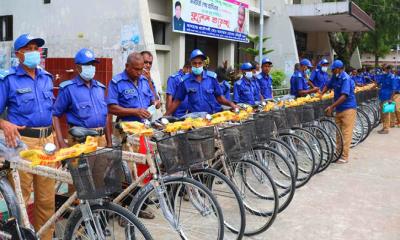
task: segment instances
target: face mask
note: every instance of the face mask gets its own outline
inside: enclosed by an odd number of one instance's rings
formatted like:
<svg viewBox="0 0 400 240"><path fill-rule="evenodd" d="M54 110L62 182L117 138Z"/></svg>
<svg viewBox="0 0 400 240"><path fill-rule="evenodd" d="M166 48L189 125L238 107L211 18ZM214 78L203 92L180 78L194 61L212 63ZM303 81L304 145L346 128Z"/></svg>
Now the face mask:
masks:
<svg viewBox="0 0 400 240"><path fill-rule="evenodd" d="M89 81L92 80L95 74L96 69L95 66L89 65L82 65L82 73L81 71L80 75L85 81Z"/></svg>
<svg viewBox="0 0 400 240"><path fill-rule="evenodd" d="M245 76L247 79L251 79L253 77L253 73L251 72L245 72Z"/></svg>
<svg viewBox="0 0 400 240"><path fill-rule="evenodd" d="M25 52L24 55L24 60L23 64L29 68L33 69L37 67L39 65L40 61L40 53L37 51L33 51L29 52Z"/></svg>
<svg viewBox="0 0 400 240"><path fill-rule="evenodd" d="M320 69L324 72L327 72L328 71L328 67L325 66Z"/></svg>
<svg viewBox="0 0 400 240"><path fill-rule="evenodd" d="M203 66L199 67L196 67L192 66L192 73L195 75L200 75L203 71Z"/></svg>

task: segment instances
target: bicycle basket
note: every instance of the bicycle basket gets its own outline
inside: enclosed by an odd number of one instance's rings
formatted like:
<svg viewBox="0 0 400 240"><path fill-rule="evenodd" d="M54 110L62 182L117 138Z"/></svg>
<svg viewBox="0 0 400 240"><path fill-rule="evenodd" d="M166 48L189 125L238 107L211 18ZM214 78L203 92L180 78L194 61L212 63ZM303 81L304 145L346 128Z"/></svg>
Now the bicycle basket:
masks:
<svg viewBox="0 0 400 240"><path fill-rule="evenodd" d="M252 143L254 142L255 134L254 135L255 124L253 120L248 121L243 123L244 124L224 128L220 130L220 134L223 145L226 153L229 158L236 158L234 159L240 158L241 154L249 151L252 147Z"/></svg>
<svg viewBox="0 0 400 240"><path fill-rule="evenodd" d="M293 126L298 125L301 123L301 119L298 117L301 115L301 111L299 115L299 108L294 107L290 107L285 109L287 124L288 124L288 128L292 128Z"/></svg>
<svg viewBox="0 0 400 240"><path fill-rule="evenodd" d="M170 174L189 169L192 165L209 160L214 158L215 148L214 127L206 127L168 137L157 141L157 149L162 162L167 173Z"/></svg>
<svg viewBox="0 0 400 240"><path fill-rule="evenodd" d="M282 109L278 110L274 110L272 113L273 120L278 130L279 129L287 129L288 127L288 123L286 119L286 114L285 109Z"/></svg>
<svg viewBox="0 0 400 240"><path fill-rule="evenodd" d="M253 143L268 143L270 139L272 130L273 130L273 118L271 113L269 112L262 112L264 113L259 113L254 116L255 126L255 142Z"/></svg>
<svg viewBox="0 0 400 240"><path fill-rule="evenodd" d="M315 118L314 113L314 109L312 105L305 105L304 107L303 105L302 114L302 123L308 123L314 121Z"/></svg>
<svg viewBox="0 0 400 240"><path fill-rule="evenodd" d="M314 119L318 119L323 117L324 115L324 108L323 108L324 106L322 102L320 100L319 102L315 102L312 104L314 111Z"/></svg>
<svg viewBox="0 0 400 240"><path fill-rule="evenodd" d="M121 190L122 186L121 187L123 173L122 170L122 153L121 149L115 149L105 148L95 152L83 155L77 158L72 158L67 160L68 169L70 172L73 182L73 184L77 192L78 198L83 200L96 199L105 197Z"/></svg>

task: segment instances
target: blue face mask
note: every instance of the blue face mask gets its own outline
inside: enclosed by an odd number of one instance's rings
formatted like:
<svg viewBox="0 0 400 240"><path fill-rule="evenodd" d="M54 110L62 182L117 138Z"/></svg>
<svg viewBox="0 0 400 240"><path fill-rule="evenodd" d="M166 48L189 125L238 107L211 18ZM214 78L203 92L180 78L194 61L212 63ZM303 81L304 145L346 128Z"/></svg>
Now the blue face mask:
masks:
<svg viewBox="0 0 400 240"><path fill-rule="evenodd" d="M200 75L203 71L203 66L199 67L196 67L192 66L192 73L195 75Z"/></svg>
<svg viewBox="0 0 400 240"><path fill-rule="evenodd" d="M89 65L82 65L82 70L80 74L80 75L85 81L89 81L92 80L95 74L96 70L95 66Z"/></svg>
<svg viewBox="0 0 400 240"><path fill-rule="evenodd" d="M24 55L24 60L23 64L29 68L33 69L37 67L40 63L40 53L37 51L31 51L29 52L25 52Z"/></svg>

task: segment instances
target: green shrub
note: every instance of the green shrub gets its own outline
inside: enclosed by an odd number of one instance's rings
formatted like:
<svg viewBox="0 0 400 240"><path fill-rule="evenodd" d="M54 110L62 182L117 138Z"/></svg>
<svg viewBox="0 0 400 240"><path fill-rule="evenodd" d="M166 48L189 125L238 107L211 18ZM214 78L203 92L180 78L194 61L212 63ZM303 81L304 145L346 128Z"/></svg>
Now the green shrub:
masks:
<svg viewBox="0 0 400 240"><path fill-rule="evenodd" d="M272 84L274 89L281 88L284 81L286 77L284 71L278 69L276 70L272 70L270 74L272 78Z"/></svg>

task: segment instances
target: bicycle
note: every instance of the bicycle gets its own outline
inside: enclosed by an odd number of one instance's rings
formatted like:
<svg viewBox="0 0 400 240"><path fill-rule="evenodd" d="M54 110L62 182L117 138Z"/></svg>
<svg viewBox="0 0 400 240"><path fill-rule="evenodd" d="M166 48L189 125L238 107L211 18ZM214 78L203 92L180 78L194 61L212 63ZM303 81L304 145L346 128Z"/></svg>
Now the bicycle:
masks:
<svg viewBox="0 0 400 240"><path fill-rule="evenodd" d="M112 203L102 198L107 196L118 188L118 184L115 186L116 175L96 179L90 176L90 167L96 160L100 161L104 159L103 164L97 164L97 171L105 173L106 167L110 170L115 171L118 169L118 160L115 156L119 152L113 149L103 149L90 154L81 155L80 157L68 160L68 165L72 171L76 171L71 176L68 172L46 166L37 166L33 167L30 162L20 158L15 150L10 150L0 143L0 150L3 156L2 166L0 175L1 179L0 192L9 208L8 210L11 214L7 222L0 224L0 235L5 239L37 239L65 213L79 198L79 204L75 207L67 221L67 227L64 234L64 239L79 239L83 238L92 239L108 239L117 236L122 237L123 235L127 239L153 239L146 229L132 213L118 205ZM77 190L85 188L85 191L72 194L68 199L42 227L36 233L30 224L22 194L18 171L23 171L47 177L70 184L74 183ZM15 191L12 190L11 186L6 177L10 171L13 178ZM101 190L95 189L94 182L105 185ZM124 227L119 224L120 220L124 222ZM50 149L56 146L46 146L46 149ZM93 185L88 185L88 180Z"/></svg>

